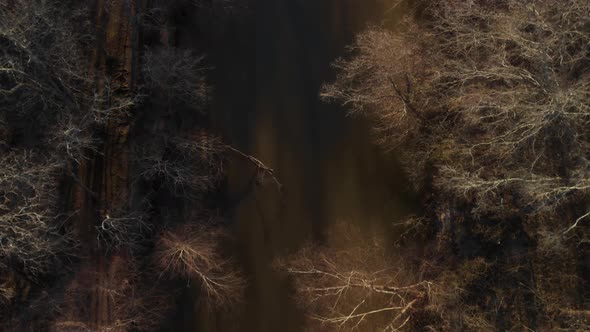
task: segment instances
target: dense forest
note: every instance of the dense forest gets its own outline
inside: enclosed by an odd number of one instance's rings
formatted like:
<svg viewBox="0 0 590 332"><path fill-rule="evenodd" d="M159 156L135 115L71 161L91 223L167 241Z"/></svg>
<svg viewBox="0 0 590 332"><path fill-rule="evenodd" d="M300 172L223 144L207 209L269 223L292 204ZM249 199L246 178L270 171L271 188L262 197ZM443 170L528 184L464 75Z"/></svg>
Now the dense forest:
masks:
<svg viewBox="0 0 590 332"><path fill-rule="evenodd" d="M590 33L590 0L259 0L0 0L0 331L590 331L590 153Z"/></svg>

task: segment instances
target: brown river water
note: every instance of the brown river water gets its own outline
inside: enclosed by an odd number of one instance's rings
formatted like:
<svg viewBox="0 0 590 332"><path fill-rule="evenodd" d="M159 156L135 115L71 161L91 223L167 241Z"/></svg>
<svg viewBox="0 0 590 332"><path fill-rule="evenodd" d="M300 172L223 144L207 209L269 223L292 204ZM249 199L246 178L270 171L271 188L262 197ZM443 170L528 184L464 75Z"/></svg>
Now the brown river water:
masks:
<svg viewBox="0 0 590 332"><path fill-rule="evenodd" d="M323 235L330 225L338 221L353 222L367 229L385 229L404 212L403 179L394 162L372 144L368 125L363 119L347 117L341 106L323 103L318 97L321 84L334 79L334 72L330 65L333 60L345 54L345 46L351 43L355 34L370 24L381 24L387 8L382 0L258 0L248 14L211 15L206 11L196 20L179 13L178 46L193 44L198 38L199 48L204 50L213 66L212 81L215 90L212 111L213 124L233 146L257 158L275 170L284 189L280 193L270 180L259 186L251 181L256 170L247 162L237 160L230 165L225 207L236 238L234 254L248 278L249 285L238 314L188 305L180 318L183 331L303 331L304 315L292 299L288 280L272 267L272 262L281 255L294 252L309 240L322 241ZM188 294L186 303L196 302L196 295Z"/></svg>

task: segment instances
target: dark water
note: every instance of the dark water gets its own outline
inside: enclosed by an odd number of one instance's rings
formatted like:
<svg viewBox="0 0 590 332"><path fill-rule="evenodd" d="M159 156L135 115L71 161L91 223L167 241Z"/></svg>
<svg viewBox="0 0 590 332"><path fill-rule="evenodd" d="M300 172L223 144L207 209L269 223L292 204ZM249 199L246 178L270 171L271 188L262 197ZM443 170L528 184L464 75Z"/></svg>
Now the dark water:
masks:
<svg viewBox="0 0 590 332"><path fill-rule="evenodd" d="M334 78L330 63L336 58L345 54L344 47L351 42L355 34L371 22L376 23L383 19L384 7L380 0L258 0L249 14L211 15L205 11L198 22L185 22L185 34L180 36L179 44L193 40L196 32L204 39L203 46L215 68L211 75L215 91L212 121L229 142L275 169L285 189L281 194L271 182L260 186L251 181L255 171L247 162L236 160L230 167L226 208L237 242L235 253L250 282L239 314L233 314L195 309L196 313L187 311L186 331L302 331L304 317L291 298L288 281L270 265L280 255L294 252L310 239L321 241L330 224L340 220L364 225L370 228L387 227L401 212L401 177L392 161L384 158L381 152L371 144L368 126L362 119L347 118L339 106L326 104L317 99L321 84Z"/></svg>

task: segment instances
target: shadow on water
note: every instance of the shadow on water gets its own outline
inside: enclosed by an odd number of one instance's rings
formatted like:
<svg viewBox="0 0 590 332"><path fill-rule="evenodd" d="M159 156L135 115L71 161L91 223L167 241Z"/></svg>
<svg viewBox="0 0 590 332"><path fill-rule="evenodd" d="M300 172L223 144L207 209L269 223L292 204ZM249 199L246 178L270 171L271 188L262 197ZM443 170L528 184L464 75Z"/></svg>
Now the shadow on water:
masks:
<svg viewBox="0 0 590 332"><path fill-rule="evenodd" d="M194 43L196 33L215 68L212 72L212 83L215 88L213 103L213 123L234 146L255 156L274 169L285 188L281 195L271 183L256 185L251 180L256 171L245 162L236 161L230 165L226 207L235 230L237 257L250 282L241 311L237 316L201 310L185 326L185 331L301 331L304 317L291 298L287 281L272 268L272 262L278 255L293 252L311 238L321 242L325 228L331 223L340 220L352 221L372 227L388 225L402 213L402 179L394 162L385 159L371 143L367 124L361 119L347 118L341 107L322 103L318 98L321 84L334 78L330 63L336 58L345 54L344 47L353 40L354 35L368 24L382 17L383 9L380 0L258 0L250 14L213 16L203 13L197 22L186 22L178 41L179 45Z"/></svg>

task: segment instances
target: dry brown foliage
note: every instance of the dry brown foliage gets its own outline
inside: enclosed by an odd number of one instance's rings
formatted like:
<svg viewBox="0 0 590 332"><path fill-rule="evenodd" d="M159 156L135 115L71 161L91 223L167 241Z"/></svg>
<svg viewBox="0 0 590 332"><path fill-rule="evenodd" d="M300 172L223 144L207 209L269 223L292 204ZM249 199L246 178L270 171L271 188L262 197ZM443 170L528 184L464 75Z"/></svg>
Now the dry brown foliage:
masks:
<svg viewBox="0 0 590 332"><path fill-rule="evenodd" d="M406 266L401 258L394 258L379 238L364 237L358 229L340 224L330 236L338 239L337 233L347 239L343 245L333 244L322 246L309 246L292 256L277 261L277 268L287 272L294 282L296 298L307 312L310 319L310 329L370 331L398 331L407 329L411 324L412 316L417 308L422 307L427 300L434 285L430 281L417 280L411 276L410 269Z"/></svg>
<svg viewBox="0 0 590 332"><path fill-rule="evenodd" d="M583 309L576 300L580 296L578 286L582 281L578 273L578 263L576 259L575 251L570 248L564 247L564 244L557 244L551 243L548 250L538 251L533 257L536 281L533 290L537 300L543 309L543 314L547 317L544 328L547 330L567 329L568 328L577 331L583 331L590 328L590 321L587 316L585 321L581 317L576 318L578 312L583 316Z"/></svg>
<svg viewBox="0 0 590 332"><path fill-rule="evenodd" d="M406 257L398 256L391 251L400 249L388 248L385 242L376 237L368 236L353 227L339 227L331 233L326 245L306 247L294 255L278 261L277 267L288 274L292 280L296 299L309 316L309 330L368 331L497 331L496 321L504 319L507 308L515 305L504 301L518 300L518 295L512 288L519 289L521 284L505 289L501 286L489 289L498 270L493 263L479 256L454 265L447 261L439 265L432 261L423 261L419 268ZM525 324L521 321L520 328L525 328ZM474 295L474 289L481 292Z"/></svg>
<svg viewBox="0 0 590 332"><path fill-rule="evenodd" d="M478 303L466 303L466 299L471 296L470 292L473 287L482 289L489 277L492 264L481 257L467 260L452 269L432 266L427 264L424 268L441 270L434 283L429 294L429 301L422 309L424 313L429 313L430 321L416 321L414 327L425 327L435 331L452 331L456 330L469 331L498 331L494 323L497 315L499 315L498 308L494 311L487 310L479 305L490 301L488 294L478 294Z"/></svg>
<svg viewBox="0 0 590 332"><path fill-rule="evenodd" d="M431 1L421 15L427 18L423 23L409 18L395 32L374 28L360 34L351 49L354 55L349 59L336 62L338 77L335 83L326 86L322 93L323 98L338 100L354 114L364 114L374 121L377 138L387 149L403 145L401 152L409 174L417 181L423 178L426 165L434 166L434 184L437 190L473 202L475 214L492 213L496 215L551 213L564 202L583 200L590 187L586 181L588 169L587 151L590 140L586 132L590 113L586 102L590 96L587 45L590 40L588 31L590 3L582 0L525 2L516 0L483 2L472 1ZM588 215L582 214L561 230L568 232Z"/></svg>
<svg viewBox="0 0 590 332"><path fill-rule="evenodd" d="M321 94L324 99L340 102L351 114L365 116L372 121L376 139L386 150L395 150L416 188L428 190L423 215L413 219L438 230L439 254L449 254L447 261L464 261L461 270L454 274L442 267L431 275L435 287L431 287L430 307L439 317L437 330L494 330L500 326L516 328L581 328L566 322L564 312L577 311L571 316L584 315L574 308L588 306L575 294L584 272L574 271L573 266L587 266L574 253L584 255L588 237L588 217L590 136L587 129L590 117L590 56L590 2L583 0L490 0L418 1L395 30L373 27L358 35L348 58L338 60L334 65L338 74L335 82L324 86ZM493 271L473 287L461 276L478 262L457 254L469 250L458 247L457 236L474 236L480 254L495 260ZM453 284L466 295L456 297L436 296L436 290ZM517 239L505 244L500 240L513 238L505 234L511 223L513 230L524 229ZM487 293L478 302L473 300L475 290ZM456 320L460 325L446 324Z"/></svg>
<svg viewBox="0 0 590 332"><path fill-rule="evenodd" d="M157 243L154 255L154 262L161 276L176 278L198 283L211 304L220 306L232 304L240 300L244 285L244 279L236 269L233 263L220 252L220 242L224 234L221 228L213 226L195 225L187 224L163 233Z"/></svg>

